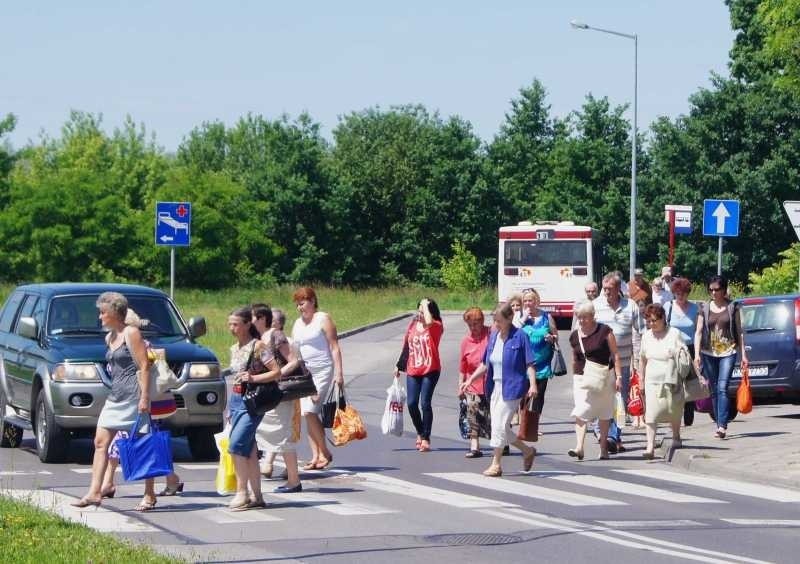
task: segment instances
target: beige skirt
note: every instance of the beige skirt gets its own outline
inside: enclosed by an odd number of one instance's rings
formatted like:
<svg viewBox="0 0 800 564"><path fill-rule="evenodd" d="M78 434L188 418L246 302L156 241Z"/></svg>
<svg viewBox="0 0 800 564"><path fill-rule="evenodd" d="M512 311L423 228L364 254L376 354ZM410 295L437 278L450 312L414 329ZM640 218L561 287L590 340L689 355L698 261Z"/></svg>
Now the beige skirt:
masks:
<svg viewBox="0 0 800 564"><path fill-rule="evenodd" d="M615 392L614 379L609 378L608 384L604 390L600 392L589 391L580 387L579 379L576 374L573 379L574 408L570 415L585 421L591 421L595 419L610 419L613 417Z"/></svg>
<svg viewBox="0 0 800 564"><path fill-rule="evenodd" d="M662 422L675 422L679 421L683 414L685 401L682 386L670 386L659 383L651 384L645 380L644 396L645 394L645 423L652 424Z"/></svg>
<svg viewBox="0 0 800 564"><path fill-rule="evenodd" d="M269 453L274 453L295 452L295 444L299 438L294 426L300 422L295 413L299 413L298 400L282 402L274 409L265 414L256 431L256 440L259 449Z"/></svg>

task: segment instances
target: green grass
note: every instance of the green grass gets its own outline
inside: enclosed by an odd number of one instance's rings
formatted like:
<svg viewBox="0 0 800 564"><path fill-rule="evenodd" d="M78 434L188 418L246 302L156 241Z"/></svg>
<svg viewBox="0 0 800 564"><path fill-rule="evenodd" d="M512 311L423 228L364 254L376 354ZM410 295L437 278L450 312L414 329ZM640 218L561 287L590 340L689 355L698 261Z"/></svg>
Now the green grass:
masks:
<svg viewBox="0 0 800 564"><path fill-rule="evenodd" d="M426 296L435 300L442 310L455 310L462 311L474 304L489 310L496 304L496 289L489 287L472 294L453 292L438 288L409 287L377 288L362 289L319 287L316 290L321 310L330 313L340 332L358 327L415 309L419 300ZM233 340L227 329L227 315L235 308L257 302L263 302L284 310L287 315L286 331L289 332L298 314L291 298L296 287L284 285L257 290L229 289L217 291L176 289L175 300L184 318L201 315L207 319L208 334L201 338L201 342L213 350L224 365L228 360L229 348Z"/></svg>
<svg viewBox="0 0 800 564"><path fill-rule="evenodd" d="M120 540L110 535L97 532L83 525L65 520L55 515L15 500L0 495L0 545L2 549L2 561L18 563L63 562L75 563L84 562L177 563L186 561L159 554L147 548L134 545Z"/></svg>

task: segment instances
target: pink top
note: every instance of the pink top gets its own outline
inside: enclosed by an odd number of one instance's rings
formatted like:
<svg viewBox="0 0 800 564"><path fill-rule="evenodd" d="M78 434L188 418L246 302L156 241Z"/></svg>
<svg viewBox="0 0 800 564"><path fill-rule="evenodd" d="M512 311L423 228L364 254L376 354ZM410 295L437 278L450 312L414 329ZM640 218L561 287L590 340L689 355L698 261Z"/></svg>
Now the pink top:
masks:
<svg viewBox="0 0 800 564"><path fill-rule="evenodd" d="M484 327L479 338L475 339L469 334L465 336L461 343L460 354L460 373L465 374L467 378L472 375L477 368L481 364L488 342L489 331L488 327ZM477 378L468 388L466 392L480 395L484 395L484 378Z"/></svg>
<svg viewBox="0 0 800 564"><path fill-rule="evenodd" d="M443 332L442 321L434 320L430 326L426 328L418 329L418 325L422 323L412 322L408 329L406 336L409 347L409 353L406 372L409 376L422 376L428 373L441 370L441 365L439 353L439 345Z"/></svg>

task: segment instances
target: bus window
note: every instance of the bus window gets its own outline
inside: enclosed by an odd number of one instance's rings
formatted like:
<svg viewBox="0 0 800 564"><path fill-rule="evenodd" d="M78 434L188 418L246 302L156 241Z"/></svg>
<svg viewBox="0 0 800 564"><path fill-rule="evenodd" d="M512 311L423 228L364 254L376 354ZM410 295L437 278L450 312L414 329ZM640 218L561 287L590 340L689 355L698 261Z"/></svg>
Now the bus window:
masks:
<svg viewBox="0 0 800 564"><path fill-rule="evenodd" d="M505 241L505 256L504 264L511 267L518 266L588 266L587 257L587 246L586 241L535 240L537 241Z"/></svg>

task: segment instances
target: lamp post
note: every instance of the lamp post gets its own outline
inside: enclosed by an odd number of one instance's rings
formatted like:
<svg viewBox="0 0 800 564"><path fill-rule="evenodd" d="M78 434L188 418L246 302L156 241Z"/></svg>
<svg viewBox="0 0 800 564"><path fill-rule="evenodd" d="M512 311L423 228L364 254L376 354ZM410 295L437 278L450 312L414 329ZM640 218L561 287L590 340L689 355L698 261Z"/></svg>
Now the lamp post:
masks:
<svg viewBox="0 0 800 564"><path fill-rule="evenodd" d="M584 23L573 20L569 23L574 29L591 30L623 37L634 41L634 83L633 116L631 142L632 146L631 165L631 192L630 215L630 243L629 266L629 280L633 280L636 266L636 211L637 189L637 116L638 110L637 106L638 100L638 36L634 34L629 34L590 26Z"/></svg>

